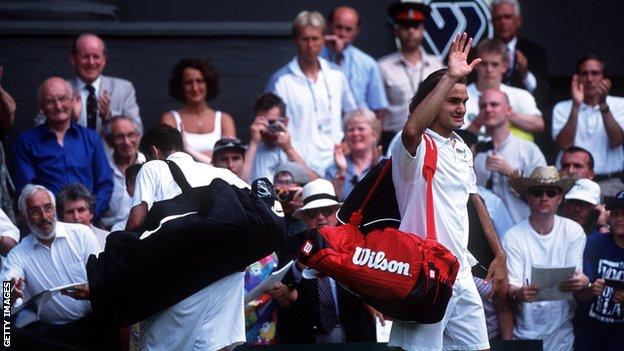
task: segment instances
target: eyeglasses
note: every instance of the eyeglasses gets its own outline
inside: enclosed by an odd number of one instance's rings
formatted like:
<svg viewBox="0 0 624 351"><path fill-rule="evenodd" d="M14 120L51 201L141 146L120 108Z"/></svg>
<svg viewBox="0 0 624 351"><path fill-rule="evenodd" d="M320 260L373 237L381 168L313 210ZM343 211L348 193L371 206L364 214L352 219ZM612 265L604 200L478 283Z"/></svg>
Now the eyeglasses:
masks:
<svg viewBox="0 0 624 351"><path fill-rule="evenodd" d="M136 132L132 132L128 133L123 133L114 135L113 138L115 142L123 142L126 138L130 140L135 140L138 138L139 134Z"/></svg>
<svg viewBox="0 0 624 351"><path fill-rule="evenodd" d="M328 217L332 215L334 212L334 208L332 207L324 207L320 208L310 209L302 211L302 215L306 218L311 219L317 217L319 213L323 215L324 217Z"/></svg>
<svg viewBox="0 0 624 351"><path fill-rule="evenodd" d="M528 191L529 194L534 197L539 198L546 194L548 198L553 198L561 194L561 190L557 188L530 188Z"/></svg>
<svg viewBox="0 0 624 351"><path fill-rule="evenodd" d="M64 104L66 103L70 100L71 96L66 95L56 98L43 99L42 102L44 106L48 107L52 107L58 102L62 103L60 104Z"/></svg>
<svg viewBox="0 0 624 351"><path fill-rule="evenodd" d="M410 21L406 21L404 22L399 22L397 26L399 28L404 29L415 28L417 29L421 27L422 26L422 22Z"/></svg>

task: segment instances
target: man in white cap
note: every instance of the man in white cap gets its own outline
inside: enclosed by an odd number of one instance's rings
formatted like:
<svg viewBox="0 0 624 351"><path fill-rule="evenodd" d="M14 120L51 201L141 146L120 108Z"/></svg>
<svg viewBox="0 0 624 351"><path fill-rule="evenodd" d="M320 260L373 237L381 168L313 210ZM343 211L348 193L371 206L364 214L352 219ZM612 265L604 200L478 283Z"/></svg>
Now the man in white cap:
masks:
<svg viewBox="0 0 624 351"><path fill-rule="evenodd" d="M355 342L375 342L374 320L364 304L354 296L338 285L330 277L319 277L315 279L307 279L303 277L302 268L294 263L292 269L282 281L291 288L291 294L297 297L288 307L281 307L278 311L278 322L277 331L280 343L332 343ZM306 223L307 229L293 236L287 238L283 249L279 254L280 266L284 265L296 257L299 250L305 240L307 230L314 227L335 226L337 222L336 212L341 205L338 201L332 183L324 179L316 179L303 187L303 206L295 212L294 216L303 219ZM292 290L297 290L295 295Z"/></svg>
<svg viewBox="0 0 624 351"><path fill-rule="evenodd" d="M565 195L562 207L561 215L573 220L582 226L587 235L591 235L597 233L609 233L608 223L608 213L600 202L600 195L601 193L599 184L587 178L578 179L573 188Z"/></svg>
<svg viewBox="0 0 624 351"><path fill-rule="evenodd" d="M515 307L514 326L513 335L514 339L543 339L544 350L572 350L574 335L571 321L575 306L573 300L542 301L535 300L542 287L532 283L532 268L536 266L556 268L561 267L576 267L576 273L568 280L560 282L559 291L575 293L588 286L590 279L582 272L583 254L586 238L581 226L574 221L556 215L557 209L561 203L564 195L574 184L574 179L570 177L562 177L554 166L538 166L529 177L517 177L511 179L510 184L519 195L526 198L531 211L529 218L517 224L506 233L503 243L507 256L507 264L509 275L509 287L508 294Z"/></svg>

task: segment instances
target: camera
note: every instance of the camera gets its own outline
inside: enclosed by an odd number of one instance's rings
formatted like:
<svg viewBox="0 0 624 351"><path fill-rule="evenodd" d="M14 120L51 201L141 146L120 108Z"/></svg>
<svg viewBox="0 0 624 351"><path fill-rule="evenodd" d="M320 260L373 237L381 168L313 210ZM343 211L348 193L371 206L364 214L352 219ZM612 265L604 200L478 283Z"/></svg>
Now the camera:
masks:
<svg viewBox="0 0 624 351"><path fill-rule="evenodd" d="M269 133L275 134L276 133L280 131L280 128L278 124L276 123L279 121L275 120L271 120L270 122L269 120L268 127Z"/></svg>
<svg viewBox="0 0 624 351"><path fill-rule="evenodd" d="M288 189L276 188L277 196L279 201L282 202L290 202L294 200L295 195L297 191L296 189Z"/></svg>

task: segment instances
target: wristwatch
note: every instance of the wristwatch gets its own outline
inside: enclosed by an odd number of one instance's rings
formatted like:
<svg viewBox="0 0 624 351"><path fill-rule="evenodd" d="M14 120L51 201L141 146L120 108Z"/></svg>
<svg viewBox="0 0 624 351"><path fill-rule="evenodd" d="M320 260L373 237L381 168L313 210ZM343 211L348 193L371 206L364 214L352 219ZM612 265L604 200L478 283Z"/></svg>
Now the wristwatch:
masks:
<svg viewBox="0 0 624 351"><path fill-rule="evenodd" d="M606 113L610 111L609 105L605 103L600 105L600 112L602 113Z"/></svg>

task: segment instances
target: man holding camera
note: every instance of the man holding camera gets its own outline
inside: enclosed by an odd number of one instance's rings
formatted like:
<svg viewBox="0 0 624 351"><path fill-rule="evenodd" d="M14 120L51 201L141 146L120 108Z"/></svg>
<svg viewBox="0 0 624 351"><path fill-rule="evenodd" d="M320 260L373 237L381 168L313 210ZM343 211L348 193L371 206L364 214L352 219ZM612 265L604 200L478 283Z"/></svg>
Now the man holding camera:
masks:
<svg viewBox="0 0 624 351"><path fill-rule="evenodd" d="M515 225L528 217L530 213L528 205L513 193L509 185L509 180L513 173L529 174L536 166L546 166L545 158L537 145L532 142L522 139L511 134L509 121L513 112L506 94L498 89L490 89L484 91L479 98L479 107L480 119L485 126L487 135L492 138L492 144L487 148L477 146L477 153L474 158L474 170L477 177L477 184L488 188L501 197L511 216Z"/></svg>
<svg viewBox="0 0 624 351"><path fill-rule="evenodd" d="M241 178L249 182L262 177L272 179L278 166L283 163L290 161L300 164L305 168L309 178L318 178L316 174L306 166L304 161L292 145L289 131L287 127L289 120L285 115L286 107L282 99L273 93L264 93L254 102L254 112L256 116L250 128L250 142L247 149Z"/></svg>

